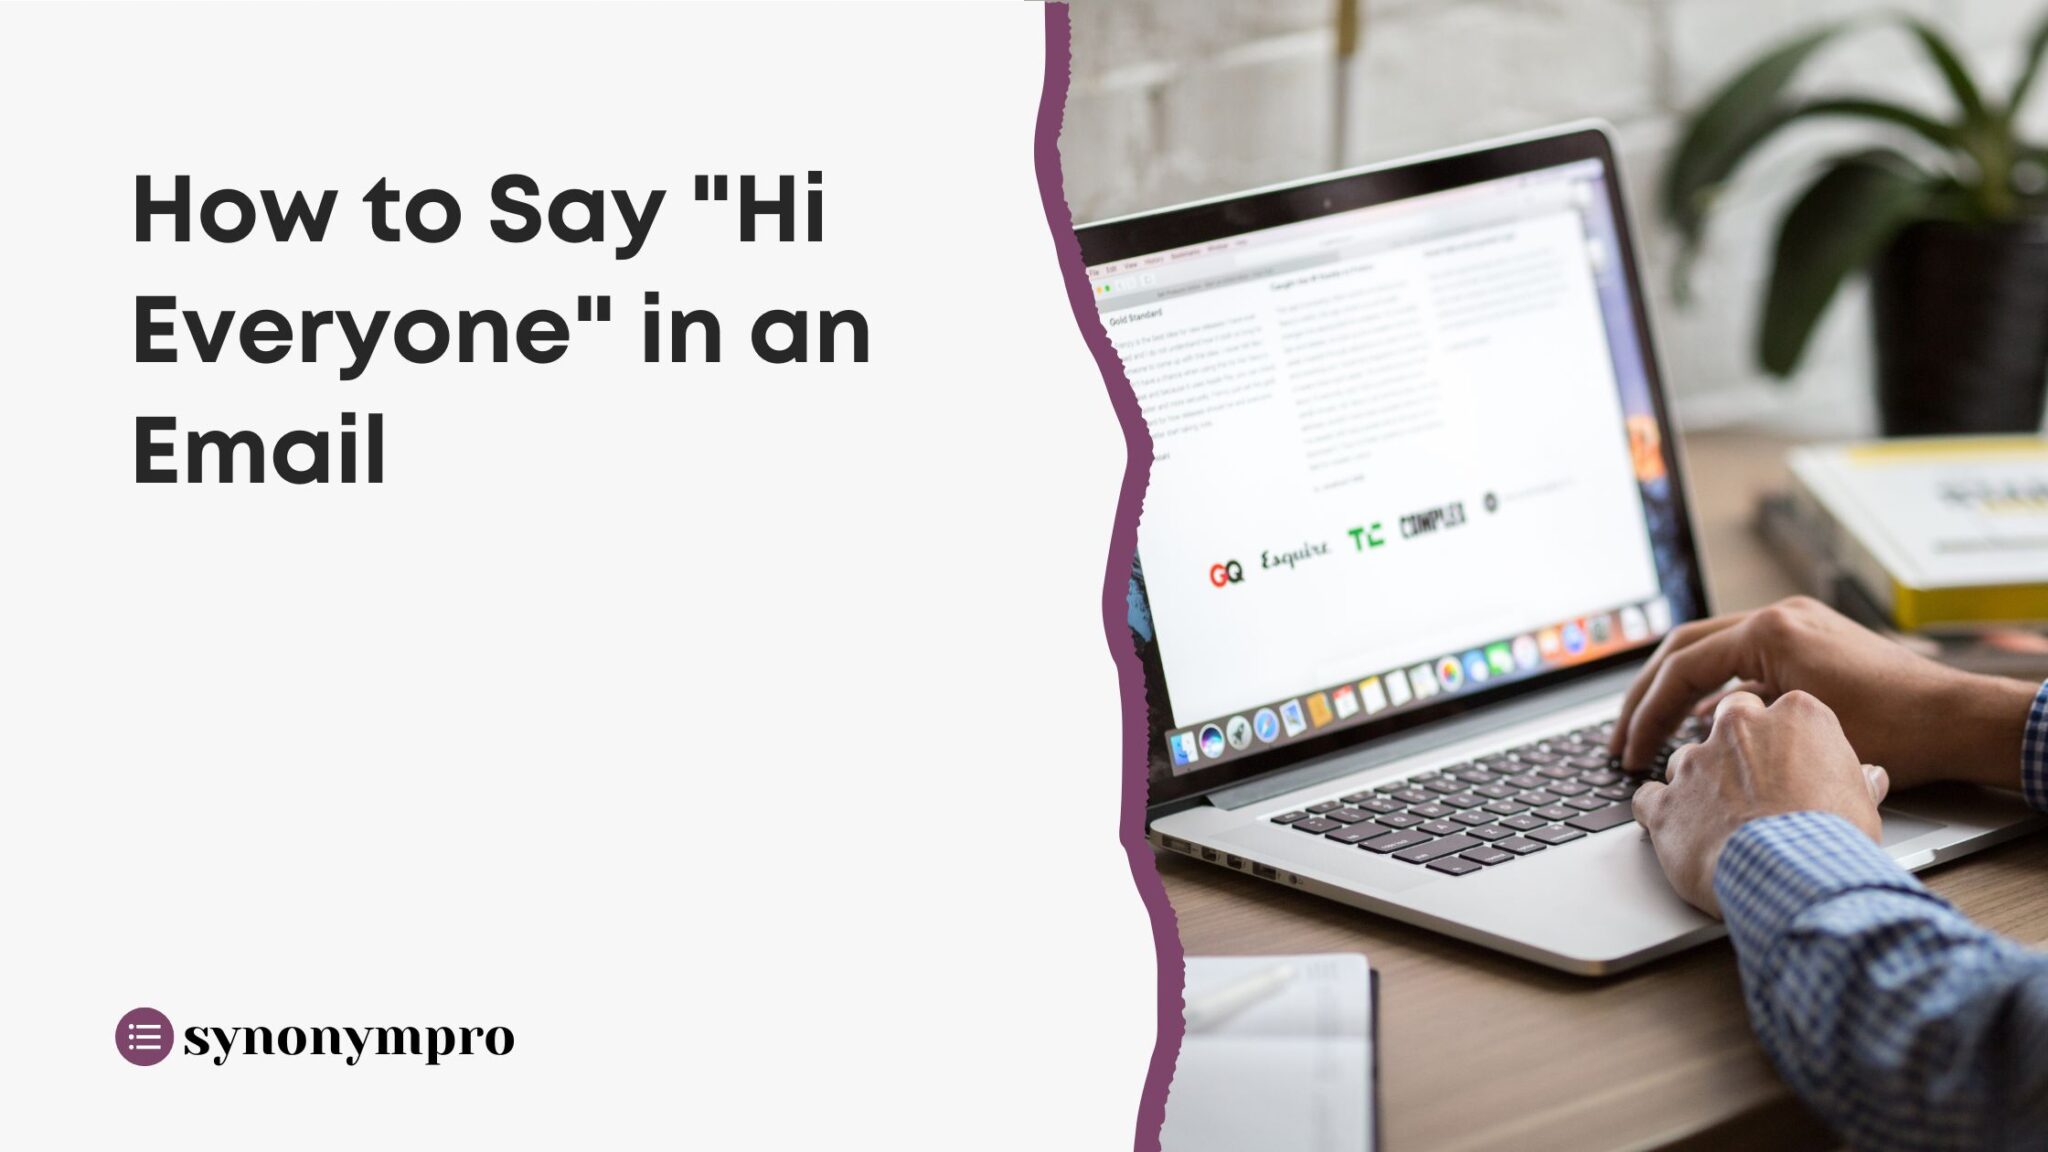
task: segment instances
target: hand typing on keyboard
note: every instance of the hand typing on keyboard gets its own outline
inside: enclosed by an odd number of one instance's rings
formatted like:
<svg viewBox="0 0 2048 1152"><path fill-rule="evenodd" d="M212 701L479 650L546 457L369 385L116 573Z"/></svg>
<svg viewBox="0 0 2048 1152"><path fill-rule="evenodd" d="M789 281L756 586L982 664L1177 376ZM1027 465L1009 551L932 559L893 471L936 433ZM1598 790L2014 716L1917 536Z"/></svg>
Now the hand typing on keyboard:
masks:
<svg viewBox="0 0 2048 1152"><path fill-rule="evenodd" d="M1767 701L1794 690L1810 693L1829 707L1859 759L1886 767L1895 785L1904 788L1948 778L2018 789L2021 736L2036 685L1965 673L1933 662L1863 628L1816 601L1797 597L1760 610L1681 625L1666 638L1627 694L1608 745L1628 772L1654 775L1670 738L1688 716L1711 711L1733 681Z"/></svg>
<svg viewBox="0 0 2048 1152"><path fill-rule="evenodd" d="M1648 832L1662 868L1680 896L1710 915L1720 915L1713 884L1716 864L1729 837L1750 820L1796 812L1828 812L1842 816L1876 841L1881 833L1878 808L1888 789L1886 770L1861 764L1833 713L1815 697L1800 691L1785 692L1768 706L1752 692L1736 691L1723 696L1717 704L1711 734L1703 743L1685 746L1672 756L1666 771L1668 783L1646 782L1633 798L1635 816Z"/></svg>

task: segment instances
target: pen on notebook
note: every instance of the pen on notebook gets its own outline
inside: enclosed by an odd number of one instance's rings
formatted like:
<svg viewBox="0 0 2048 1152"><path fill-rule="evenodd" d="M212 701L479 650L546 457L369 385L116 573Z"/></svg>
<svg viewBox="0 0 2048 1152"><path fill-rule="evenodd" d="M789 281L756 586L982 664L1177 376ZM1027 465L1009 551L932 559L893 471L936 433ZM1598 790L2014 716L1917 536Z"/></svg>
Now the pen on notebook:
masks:
<svg viewBox="0 0 2048 1152"><path fill-rule="evenodd" d="M1184 1009L1185 1027L1190 1032L1203 1032L1213 1028L1250 1005L1273 994L1294 978L1294 969L1288 965L1282 964L1253 974L1222 988L1188 1001Z"/></svg>

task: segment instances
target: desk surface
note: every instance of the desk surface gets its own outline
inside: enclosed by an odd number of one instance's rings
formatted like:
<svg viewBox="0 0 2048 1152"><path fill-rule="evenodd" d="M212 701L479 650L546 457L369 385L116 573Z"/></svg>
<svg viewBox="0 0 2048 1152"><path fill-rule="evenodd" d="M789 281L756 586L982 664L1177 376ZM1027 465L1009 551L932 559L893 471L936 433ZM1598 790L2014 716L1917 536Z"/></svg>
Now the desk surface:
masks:
<svg viewBox="0 0 2048 1152"><path fill-rule="evenodd" d="M1744 1146L1768 1139L1771 1147L1831 1146L1832 1140L1778 1078L1748 1030L1732 953L1723 940L1609 980L1580 979L1175 855L1160 855L1159 865L1187 953L1194 955L1362 951L1381 974L1381 1074L1384 1137L1392 1150L1580 1147ZM1758 605L1795 591L1747 528L1756 495L1782 481L1784 443L1752 435L1713 434L1687 440L1689 474L1713 604L1724 610ZM2025 942L2048 942L2048 837L2033 837L1921 874L1924 881L1981 922Z"/></svg>

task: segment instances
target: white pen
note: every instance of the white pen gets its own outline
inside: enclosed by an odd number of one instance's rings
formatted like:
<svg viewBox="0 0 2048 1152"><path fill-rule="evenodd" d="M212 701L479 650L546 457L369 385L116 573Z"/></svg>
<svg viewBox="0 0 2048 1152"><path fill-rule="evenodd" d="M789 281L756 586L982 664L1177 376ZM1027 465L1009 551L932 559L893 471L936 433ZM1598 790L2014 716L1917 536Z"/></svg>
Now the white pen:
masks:
<svg viewBox="0 0 2048 1152"><path fill-rule="evenodd" d="M1291 981L1296 973L1291 965L1281 964L1252 975L1187 1003L1184 1009L1185 1026L1189 1032L1203 1032L1211 1029L1250 1005L1271 995Z"/></svg>

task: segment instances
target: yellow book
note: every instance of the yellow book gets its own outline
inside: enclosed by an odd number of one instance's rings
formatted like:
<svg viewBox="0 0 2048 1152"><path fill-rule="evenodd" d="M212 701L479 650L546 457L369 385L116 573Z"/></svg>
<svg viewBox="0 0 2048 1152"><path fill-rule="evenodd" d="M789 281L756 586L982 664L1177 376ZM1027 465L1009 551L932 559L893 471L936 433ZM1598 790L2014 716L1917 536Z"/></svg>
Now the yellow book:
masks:
<svg viewBox="0 0 2048 1152"><path fill-rule="evenodd" d="M1994 624L2038 625L2048 621L2048 438L2007 436L1906 439L1797 449L1789 457L1801 519L1823 535L1822 547L1903 630Z"/></svg>

